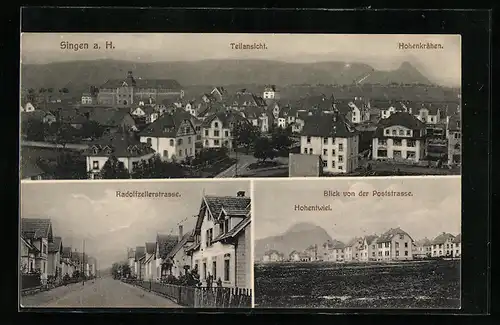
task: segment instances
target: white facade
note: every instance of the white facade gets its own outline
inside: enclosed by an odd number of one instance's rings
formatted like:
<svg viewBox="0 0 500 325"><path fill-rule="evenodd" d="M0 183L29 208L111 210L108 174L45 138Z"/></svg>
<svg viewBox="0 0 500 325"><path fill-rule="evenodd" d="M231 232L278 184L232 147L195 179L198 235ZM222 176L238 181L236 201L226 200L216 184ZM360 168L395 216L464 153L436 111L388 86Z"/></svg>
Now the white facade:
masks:
<svg viewBox="0 0 500 325"><path fill-rule="evenodd" d="M91 105L93 104L93 100L92 96L88 95L84 95L86 94L82 95L81 100L81 104L86 105Z"/></svg>
<svg viewBox="0 0 500 325"><path fill-rule="evenodd" d="M330 248L326 259L328 261L337 262L341 262L345 260L344 249L342 248L332 248L331 250Z"/></svg>
<svg viewBox="0 0 500 325"><path fill-rule="evenodd" d="M374 160L381 159L391 159L412 161L417 162L425 158L426 150L425 140L411 138L414 137L420 137L425 135L425 129L418 131L412 130L400 125L394 125L383 129L384 138L380 138L374 137L372 141L372 154ZM414 132L420 132L420 134L414 134Z"/></svg>
<svg viewBox="0 0 500 325"><path fill-rule="evenodd" d="M219 118L214 118L216 119L212 120L209 127L202 127L202 139L204 148L218 148L225 147L229 149L232 148L232 142L233 138L231 129L223 126L223 124Z"/></svg>
<svg viewBox="0 0 500 325"><path fill-rule="evenodd" d="M279 99L280 97L279 93L275 88L271 87L266 87L264 90L263 95L263 99Z"/></svg>
<svg viewBox="0 0 500 325"><path fill-rule="evenodd" d="M308 154L320 155L323 161L323 171L334 173L349 173L358 168L359 141L359 137L357 134L352 137L346 138L334 138L330 137L326 138L319 137L301 136L301 153Z"/></svg>
<svg viewBox="0 0 500 325"><path fill-rule="evenodd" d="M413 241L409 235L401 233L402 234L395 234L390 240L381 242L377 242L377 260L413 260Z"/></svg>
<svg viewBox="0 0 500 325"><path fill-rule="evenodd" d="M161 159L166 161L177 160L181 161L189 157L195 157L195 146L196 134L189 135L179 136L175 138L157 137L147 136L141 136L140 141L144 143L150 143L152 148L160 155Z"/></svg>
<svg viewBox="0 0 500 325"><path fill-rule="evenodd" d="M422 108L419 110L419 114L415 115L416 119L417 118L424 123L429 124L437 124L441 122L440 117L440 109L438 108L435 114L431 114L429 110L426 108Z"/></svg>
<svg viewBox="0 0 500 325"><path fill-rule="evenodd" d="M449 236L444 243L438 244L434 244L433 242L432 249L432 257L449 257L453 256L454 251L455 247L455 243L453 242L454 238L455 237Z"/></svg>

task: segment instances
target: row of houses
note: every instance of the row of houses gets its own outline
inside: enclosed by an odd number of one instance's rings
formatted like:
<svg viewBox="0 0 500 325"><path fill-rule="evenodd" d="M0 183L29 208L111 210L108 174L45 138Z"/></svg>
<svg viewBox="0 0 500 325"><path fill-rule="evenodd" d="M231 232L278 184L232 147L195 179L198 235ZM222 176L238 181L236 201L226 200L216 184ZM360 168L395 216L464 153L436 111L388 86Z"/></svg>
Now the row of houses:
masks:
<svg viewBox="0 0 500 325"><path fill-rule="evenodd" d="M381 235L372 235L352 238L347 244L337 240L328 241L322 245L312 245L303 251L292 251L288 256L276 250L268 250L261 261L266 262L293 261L318 261L347 262L358 261L362 262L375 261L391 261L449 257L457 258L461 257L461 234L455 236L449 233L441 233L433 241L426 238L415 242L410 235L400 228L394 228L389 230Z"/></svg>
<svg viewBox="0 0 500 325"><path fill-rule="evenodd" d="M223 287L252 288L251 270L251 251L250 232L251 226L250 209L251 199L245 195L245 191L240 191L234 196L221 196L203 195L196 217L196 227L187 231L179 224L178 235L164 234L157 234L155 241L147 242L140 246L127 250L127 258L132 276L145 281L161 281L170 276L180 277L189 272L198 272L202 285L206 286L210 278L215 282L220 281Z"/></svg>
<svg viewBox="0 0 500 325"><path fill-rule="evenodd" d="M50 219L33 218L21 218L20 241L20 270L22 274L26 274L39 273L42 281L46 281L50 278L57 280L62 280L65 275L72 277L74 273L84 274L88 277L96 276L97 268L97 260L93 257L63 244L62 238L54 235L52 227L52 223Z"/></svg>

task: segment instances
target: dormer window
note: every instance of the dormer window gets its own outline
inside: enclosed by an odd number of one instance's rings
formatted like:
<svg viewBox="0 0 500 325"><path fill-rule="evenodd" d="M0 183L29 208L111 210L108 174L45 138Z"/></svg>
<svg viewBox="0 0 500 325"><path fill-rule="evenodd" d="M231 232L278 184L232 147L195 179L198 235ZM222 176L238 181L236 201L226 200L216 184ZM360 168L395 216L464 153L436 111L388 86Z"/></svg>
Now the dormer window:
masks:
<svg viewBox="0 0 500 325"><path fill-rule="evenodd" d="M92 149L93 150L93 154L98 154L99 150L95 145Z"/></svg>

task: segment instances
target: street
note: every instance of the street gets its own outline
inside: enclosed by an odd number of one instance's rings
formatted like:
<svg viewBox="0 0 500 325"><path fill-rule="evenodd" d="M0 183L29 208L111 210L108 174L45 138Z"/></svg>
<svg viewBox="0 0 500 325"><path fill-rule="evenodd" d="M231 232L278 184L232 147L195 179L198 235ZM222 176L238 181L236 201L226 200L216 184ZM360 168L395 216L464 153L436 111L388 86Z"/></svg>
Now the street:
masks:
<svg viewBox="0 0 500 325"><path fill-rule="evenodd" d="M215 178L231 178L241 176L251 175L257 173L259 170L252 170L246 169L253 163L257 163L259 160L252 155L248 155L241 153L235 154L233 151L230 155L231 158L237 158L237 164L234 164L227 169L215 176ZM276 157L274 160L281 163L285 165L284 168L288 169L288 157Z"/></svg>
<svg viewBox="0 0 500 325"><path fill-rule="evenodd" d="M43 292L30 296L21 297L21 306L26 307L71 308L81 308L90 307L94 308L105 307L117 308L122 307L135 308L133 307L172 308L179 308L181 307L170 300L144 290L122 282L109 277L96 279L93 284L92 281L86 281L84 285L80 282L66 286L62 286L49 291Z"/></svg>

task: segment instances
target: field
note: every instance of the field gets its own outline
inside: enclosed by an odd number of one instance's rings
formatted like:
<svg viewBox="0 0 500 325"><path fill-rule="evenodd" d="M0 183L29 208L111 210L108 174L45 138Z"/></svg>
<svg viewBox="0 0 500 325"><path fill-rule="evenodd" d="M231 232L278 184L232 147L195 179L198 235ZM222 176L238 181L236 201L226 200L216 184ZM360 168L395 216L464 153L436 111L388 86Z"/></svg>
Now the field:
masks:
<svg viewBox="0 0 500 325"><path fill-rule="evenodd" d="M431 261L366 264L335 264L326 262L286 263L255 264L255 307L260 308L372 308L396 308L400 309L417 308L460 308L460 261Z"/></svg>

